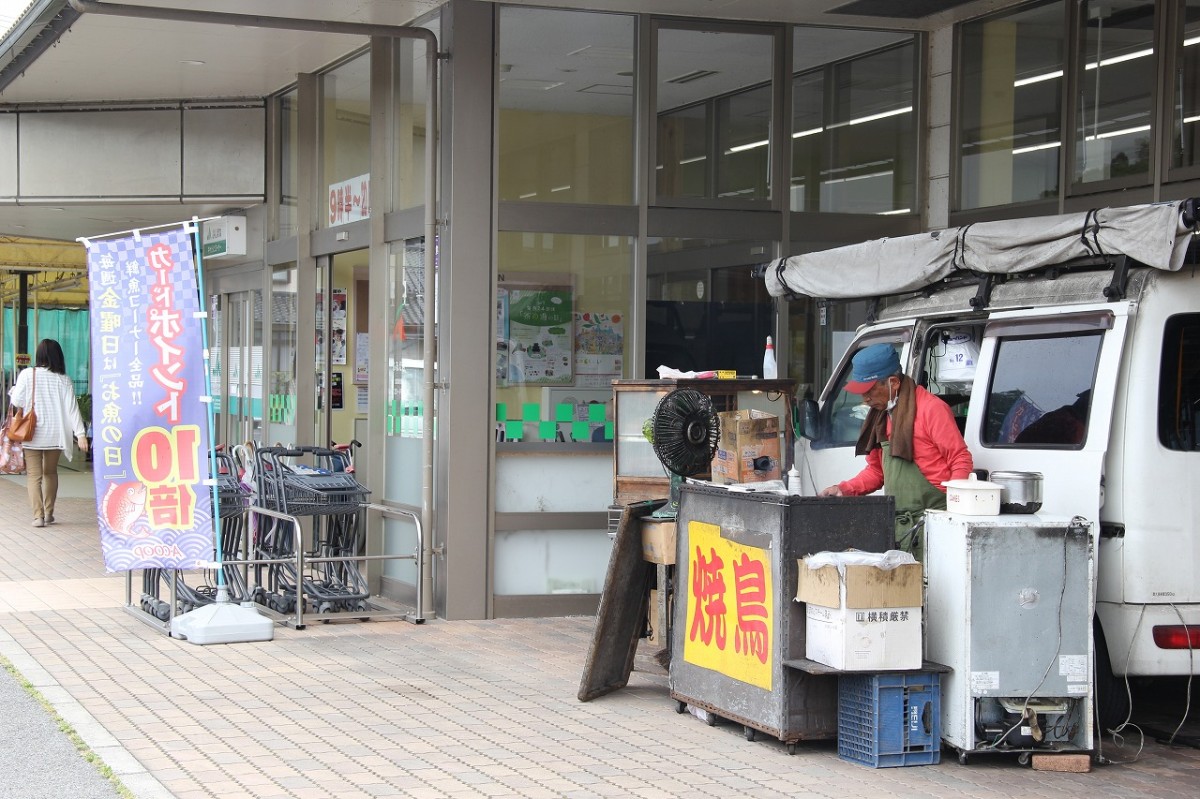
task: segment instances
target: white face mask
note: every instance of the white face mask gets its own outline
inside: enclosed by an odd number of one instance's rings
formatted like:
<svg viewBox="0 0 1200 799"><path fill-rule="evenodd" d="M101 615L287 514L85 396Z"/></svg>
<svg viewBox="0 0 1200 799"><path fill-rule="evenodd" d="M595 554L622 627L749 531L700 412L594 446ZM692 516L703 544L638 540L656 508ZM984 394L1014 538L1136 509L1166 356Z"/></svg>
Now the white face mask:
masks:
<svg viewBox="0 0 1200 799"><path fill-rule="evenodd" d="M890 382L889 384L889 399L885 407L885 411L889 413L895 408L898 402L898 393L893 397L890 392L891 391Z"/></svg>

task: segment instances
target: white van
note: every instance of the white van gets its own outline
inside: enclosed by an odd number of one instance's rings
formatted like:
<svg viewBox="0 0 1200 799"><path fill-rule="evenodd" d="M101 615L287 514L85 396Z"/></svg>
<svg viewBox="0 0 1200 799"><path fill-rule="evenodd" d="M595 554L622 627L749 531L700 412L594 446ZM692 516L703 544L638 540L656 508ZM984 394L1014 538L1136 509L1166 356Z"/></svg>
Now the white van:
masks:
<svg viewBox="0 0 1200 799"><path fill-rule="evenodd" d="M952 405L978 469L1038 471L1044 475L1042 513L1097 519L1096 695L1106 730L1126 717L1127 700L1121 676L1200 675L1200 624L1200 302L1200 267L1187 262L1196 216L1195 200L1048 218L989 223L798 256L766 267L770 293L860 298L882 283L882 293L906 292L859 329L818 399L806 401L795 460L808 494L856 474L863 464L853 451L865 411L859 396L844 391L852 355L864 346L887 341L898 349L907 374ZM1049 231L1069 231L1051 246ZM971 241L977 231L986 243Z"/></svg>

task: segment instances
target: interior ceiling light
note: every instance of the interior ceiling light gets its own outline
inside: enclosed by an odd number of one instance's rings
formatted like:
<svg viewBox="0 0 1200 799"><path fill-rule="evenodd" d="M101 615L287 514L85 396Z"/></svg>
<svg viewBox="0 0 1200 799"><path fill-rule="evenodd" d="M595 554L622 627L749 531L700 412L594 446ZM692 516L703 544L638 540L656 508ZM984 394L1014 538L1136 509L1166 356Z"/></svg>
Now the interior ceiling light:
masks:
<svg viewBox="0 0 1200 799"><path fill-rule="evenodd" d="M1058 70L1016 80L1013 84L1014 88L1063 77L1064 70Z"/></svg>
<svg viewBox="0 0 1200 799"><path fill-rule="evenodd" d="M851 126L884 119L890 117L910 113L914 110L912 106L908 106L861 117L854 118L846 121L827 124L827 128L830 129L851 125Z"/></svg>
<svg viewBox="0 0 1200 799"><path fill-rule="evenodd" d="M626 86L607 84L593 84L586 87L579 89L578 92L585 93L591 93L624 96L631 96L633 92L632 86Z"/></svg>
<svg viewBox="0 0 1200 799"><path fill-rule="evenodd" d="M1085 70L1093 70L1100 66L1108 66L1153 55L1153 48L1141 50L1111 57L1098 61L1091 61L1085 64ZM1064 74L1064 70L1057 70L1039 74L1026 78L1015 80L1012 86L1019 87L1044 81L1062 78ZM1200 36L1184 40L1183 46L1191 46L1200 42Z"/></svg>
<svg viewBox="0 0 1200 799"><path fill-rule="evenodd" d="M1061 147L1061 143L1056 141L1039 144L1012 149L1012 154L1016 155Z"/></svg>
<svg viewBox="0 0 1200 799"><path fill-rule="evenodd" d="M195 66L201 66L206 65L206 62L201 60L188 60L180 60L179 64L180 63L184 65Z"/></svg>
<svg viewBox="0 0 1200 799"><path fill-rule="evenodd" d="M506 89L519 89L545 91L556 88L564 84L560 81L551 81L532 79L515 79L501 78L500 81Z"/></svg>
<svg viewBox="0 0 1200 799"><path fill-rule="evenodd" d="M1126 61L1153 55L1153 47L1103 59L1097 62L1090 62L1084 66L1086 70L1091 70L1101 66L1107 66L1117 64Z"/></svg>
<svg viewBox="0 0 1200 799"><path fill-rule="evenodd" d="M703 79L720 73L716 71L710 70L694 70L666 80L665 82L675 84L684 84Z"/></svg>
<svg viewBox="0 0 1200 799"><path fill-rule="evenodd" d="M1085 141L1092 141L1149 131L1152 127L1149 125L1138 126L1101 133L1093 135L1085 136Z"/></svg>
<svg viewBox="0 0 1200 799"><path fill-rule="evenodd" d="M622 47L608 47L591 45L587 45L567 53L567 57L576 56L583 56L594 58L614 59L626 61L632 60L633 54L631 49Z"/></svg>

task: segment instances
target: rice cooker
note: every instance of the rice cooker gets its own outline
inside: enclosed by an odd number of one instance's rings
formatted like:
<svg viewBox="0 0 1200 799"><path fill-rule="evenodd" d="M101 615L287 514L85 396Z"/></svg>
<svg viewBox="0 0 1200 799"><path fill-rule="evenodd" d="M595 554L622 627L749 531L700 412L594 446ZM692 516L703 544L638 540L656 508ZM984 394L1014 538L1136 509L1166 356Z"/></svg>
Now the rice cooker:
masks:
<svg viewBox="0 0 1200 799"><path fill-rule="evenodd" d="M946 511L966 515L997 515L1000 511L1002 486L996 483L979 479L973 472L965 479L948 480L941 484L947 488Z"/></svg>

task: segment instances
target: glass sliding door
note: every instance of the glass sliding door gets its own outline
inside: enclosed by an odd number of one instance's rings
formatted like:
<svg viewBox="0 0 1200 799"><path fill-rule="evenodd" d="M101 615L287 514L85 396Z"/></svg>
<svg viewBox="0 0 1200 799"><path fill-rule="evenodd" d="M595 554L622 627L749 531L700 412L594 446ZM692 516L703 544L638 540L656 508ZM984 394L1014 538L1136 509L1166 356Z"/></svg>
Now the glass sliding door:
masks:
<svg viewBox="0 0 1200 799"><path fill-rule="evenodd" d="M318 286L315 339L316 351L315 367L317 392L312 440L299 443L323 446L365 439L365 432L358 434L359 421L366 423L366 404L359 402L360 392L365 400L366 380L364 357L368 342L366 295L368 250L357 250L318 259Z"/></svg>
<svg viewBox="0 0 1200 799"><path fill-rule="evenodd" d="M214 431L215 443L232 444L262 440L264 417L263 374L263 306L261 289L210 295L209 306L212 336L210 342L212 381L214 393L216 427Z"/></svg>
<svg viewBox="0 0 1200 799"><path fill-rule="evenodd" d="M298 312L297 269L295 263L275 267L272 272L271 291L270 361L267 376L268 391L266 409L270 441L296 442L297 361L296 356L298 341Z"/></svg>

